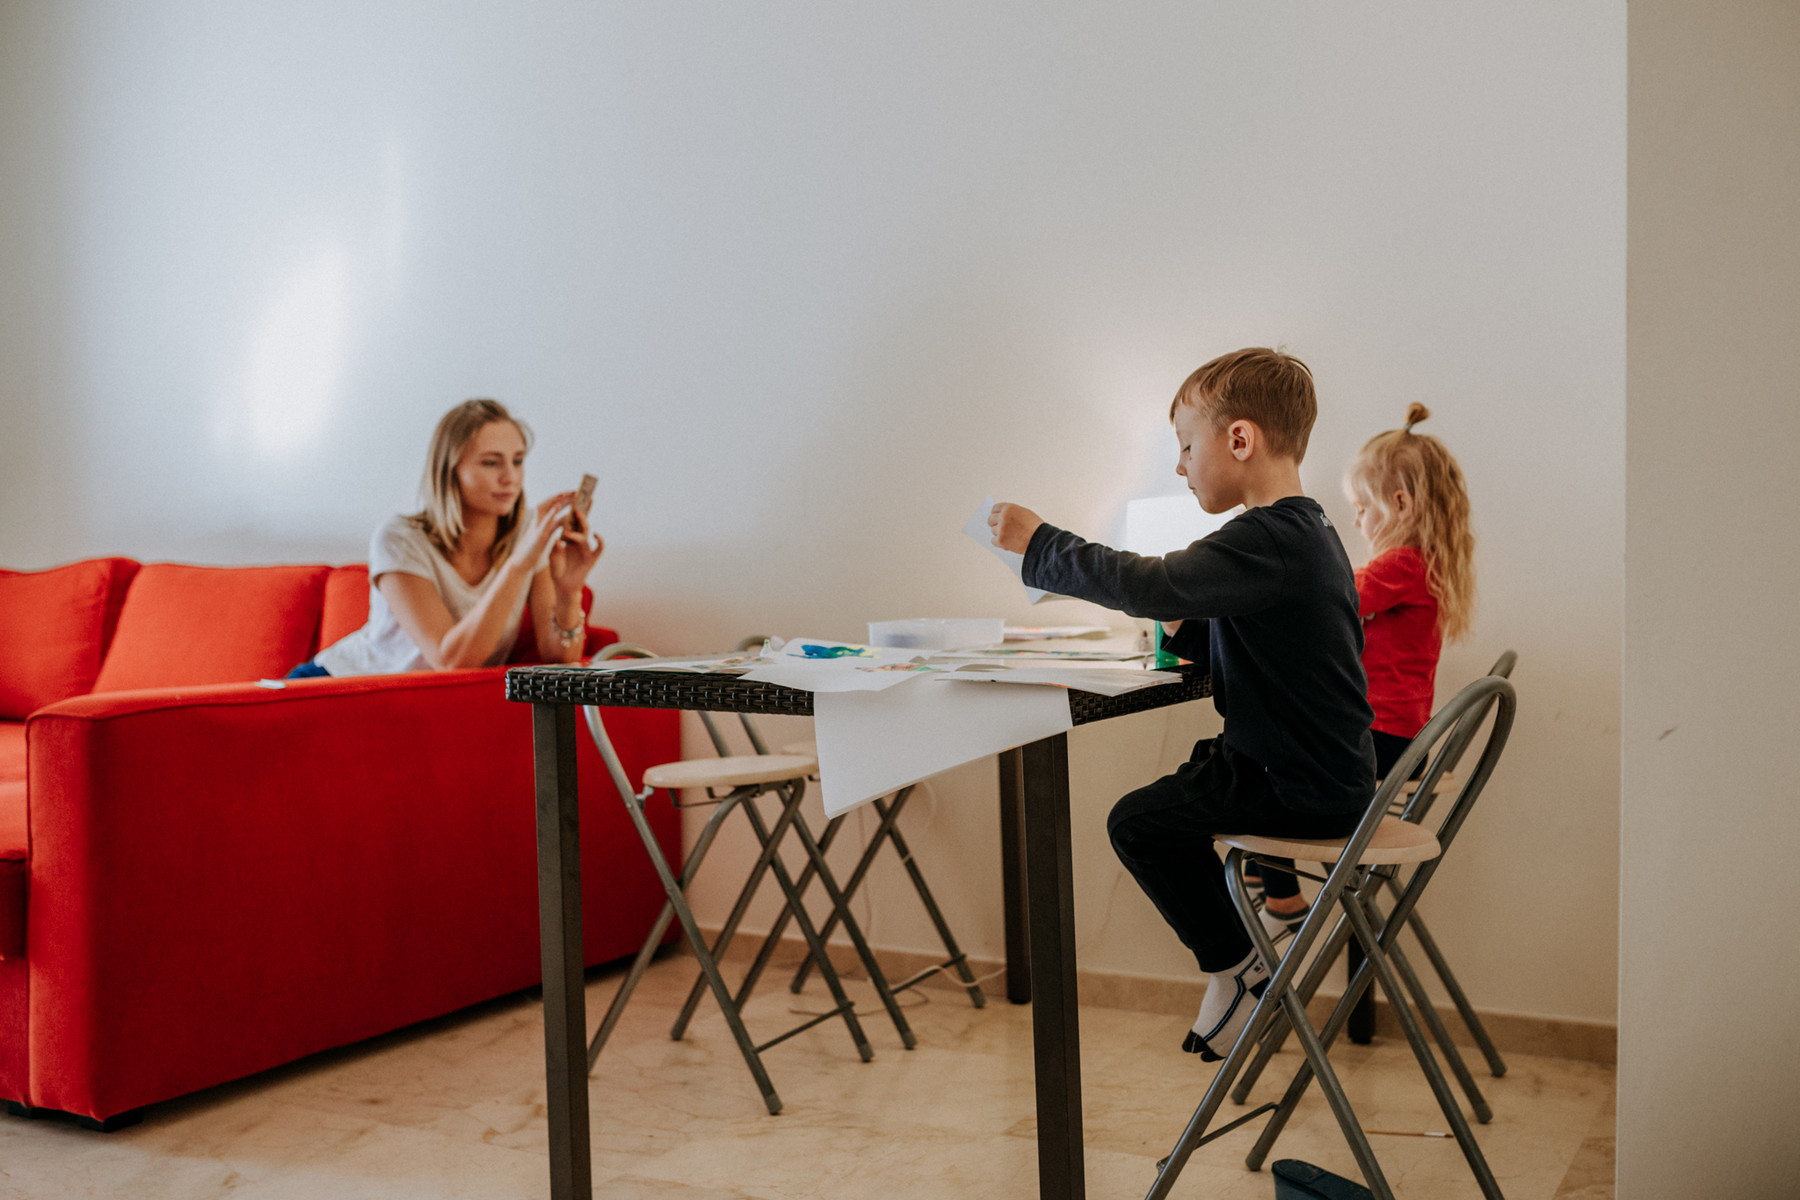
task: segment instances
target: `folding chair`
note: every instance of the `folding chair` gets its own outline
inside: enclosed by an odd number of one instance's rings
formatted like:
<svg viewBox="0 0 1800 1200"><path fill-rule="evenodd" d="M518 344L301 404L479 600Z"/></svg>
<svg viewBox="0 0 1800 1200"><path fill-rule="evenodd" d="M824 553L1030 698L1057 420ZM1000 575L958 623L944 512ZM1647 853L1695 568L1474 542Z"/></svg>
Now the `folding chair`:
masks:
<svg viewBox="0 0 1800 1200"><path fill-rule="evenodd" d="M815 927L778 852L785 835L795 830L816 865L822 858L799 813L807 778L817 767L810 756L783 755L730 756L709 715L700 714L722 757L664 764L645 770L643 791L633 789L595 707L585 708L587 725L668 897L590 1044L588 1060L591 1071L673 918L700 962L700 976L670 1036L682 1039L702 991L710 988L771 1115L783 1107L762 1062L761 1054L782 1042L835 1016L842 1019L863 1062L873 1059L873 1051ZM747 986L733 997L717 966L766 874L773 874L833 998L834 1007L758 1045L748 1036L741 1009L749 994ZM716 942L707 945L684 894L710 849L728 813L742 809L762 849ZM671 868L645 817L644 803L659 787L669 791L676 808L715 806L678 875ZM771 826L755 802L766 793L777 796L781 811ZM600 657L655 657L637 646L615 645ZM703 789L707 798L689 803L681 801L681 790ZM853 921L846 924L860 952L867 952ZM840 900L828 872L822 875L834 902ZM890 1012L904 1024L889 995Z"/></svg>
<svg viewBox="0 0 1800 1200"><path fill-rule="evenodd" d="M871 802L880 820L843 887L846 904L858 892L884 844L891 844L902 863L915 890L944 947L946 957L892 986L896 994L916 986L940 972L954 971L975 1008L985 1007L985 996L930 889L897 823L916 787L909 785L889 797L878 798ZM778 919L761 949L753 971L760 971L771 957L788 919L784 912ZM830 820L820 838L821 849L829 850L845 823L845 814ZM788 988L794 995L801 992L814 964L806 958L798 966ZM816 756L816 743L804 742L782 746L782 753ZM837 914L832 913L821 928L821 936L829 939L837 924ZM804 893L811 879L811 868L798 880L798 888Z"/></svg>
<svg viewBox="0 0 1800 1200"><path fill-rule="evenodd" d="M985 1007L985 996L968 965L966 954L961 950L897 824L915 787L909 786L892 795L871 802L881 820L842 889L845 907L862 885L883 843L892 843L946 951L946 959L921 970L890 989L896 995L945 970L954 970L976 1009ZM753 986L771 961L790 918L785 910L776 919L746 977L746 987ZM844 826L845 815L829 819L819 839L820 851L829 851ZM814 965L809 956L801 961L789 985L790 992L799 995ZM783 745L781 753L817 758L816 742L808 741ZM757 730L747 717L742 718L747 736L759 755L770 752ZM834 909L819 932L827 942L838 925L838 913ZM804 895L815 874L810 862L797 881L797 889ZM741 640L735 649L742 651L763 645L768 639L755 635Z"/></svg>
<svg viewBox="0 0 1800 1200"><path fill-rule="evenodd" d="M830 842L816 840L797 806L793 819L794 832L806 849L808 860L799 879L788 890L788 904L777 915L776 921L739 988L738 1003L743 1005L759 980L777 939L795 914L811 881L818 877L824 886L831 908L826 924L817 935L822 947L838 924L843 923L855 951L906 1049L916 1048L916 1038L897 1001L898 988L891 988L859 926L849 914L847 893L840 889L825 862L824 853ZM816 755L809 751L773 755L748 714L739 713L739 719L756 753L746 757L748 761L800 758L810 764L809 777L816 778ZM700 1001L705 981L697 978L677 1019L674 1036L680 1037ZM721 943L728 944L754 896L748 889L740 897L721 932ZM730 754L727 744L708 713L699 713L700 718L721 757ZM778 857L772 861L771 867L785 873ZM818 960L809 954L806 963L813 964Z"/></svg>
<svg viewBox="0 0 1800 1200"><path fill-rule="evenodd" d="M1469 685L1434 716L1397 763L1348 839L1292 839L1222 834L1216 839L1229 848L1225 866L1228 890L1249 937L1275 972L1247 1025L1219 1069L1171 1153L1161 1163L1146 1200L1163 1200L1195 1148L1268 1112L1273 1115L1246 1164L1256 1170L1315 1075L1368 1186L1379 1200L1392 1200L1393 1194L1327 1054L1354 1004L1372 980L1378 981L1485 1198L1502 1200L1500 1189L1414 1016L1392 954L1394 942L1496 766L1510 733L1516 702L1510 682L1492 675ZM1261 861L1279 858L1334 863L1286 955L1279 958L1253 907L1241 870L1250 855ZM1213 1131L1208 1129L1242 1070L1279 1012L1298 1038L1306 1059L1281 1101L1265 1104ZM1365 962L1322 1029L1314 1029L1297 986L1301 965L1335 908L1343 909L1325 946L1328 954L1352 935L1364 946ZM1436 747L1408 805L1429 803L1453 757L1472 740L1492 709L1495 719L1476 767L1462 785L1435 836L1415 822L1394 818L1388 810L1417 766ZM1391 913L1382 921L1369 904L1395 866L1417 864Z"/></svg>
<svg viewBox="0 0 1800 1200"><path fill-rule="evenodd" d="M1405 925L1414 934L1495 1078L1505 1075L1506 1065L1417 909L1408 914ZM1470 1102L1478 1123L1490 1123L1492 1112L1434 1006L1418 986L1406 956L1397 943L1390 952L1414 996L1421 998L1421 1012ZM1424 820L1437 796L1457 782L1452 773L1479 728L1472 724L1460 729L1448 745L1444 772L1431 792L1420 798L1415 782L1404 783L1390 811L1416 823ZM1299 985L1303 1002L1309 1003L1341 954L1349 955L1349 974L1352 978L1362 962L1356 943L1346 938L1334 951L1330 946L1316 959ZM1279 1017L1232 1093L1233 1102L1242 1106L1260 1075L1285 1042L1287 1029ZM1516 662L1516 652L1508 650L1497 659L1488 675L1507 679ZM1366 991L1347 1021L1354 1042L1356 1028L1359 1016L1367 1012L1372 1017L1372 994ZM1397 879L1389 877L1383 881L1396 900L1402 893Z"/></svg>

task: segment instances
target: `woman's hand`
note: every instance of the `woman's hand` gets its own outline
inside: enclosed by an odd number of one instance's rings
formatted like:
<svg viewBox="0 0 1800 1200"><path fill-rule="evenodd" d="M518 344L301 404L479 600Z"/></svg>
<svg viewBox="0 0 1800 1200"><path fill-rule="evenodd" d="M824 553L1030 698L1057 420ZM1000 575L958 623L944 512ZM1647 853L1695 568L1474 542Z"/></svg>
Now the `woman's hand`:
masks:
<svg viewBox="0 0 1800 1200"><path fill-rule="evenodd" d="M521 534L511 559L528 571L535 571L547 548L561 535L572 508L573 492L563 492L549 498L537 505L530 523Z"/></svg>
<svg viewBox="0 0 1800 1200"><path fill-rule="evenodd" d="M567 508L559 537L550 551L548 566L550 577L559 597L576 596L604 549L604 540L590 531L586 515L571 505Z"/></svg>

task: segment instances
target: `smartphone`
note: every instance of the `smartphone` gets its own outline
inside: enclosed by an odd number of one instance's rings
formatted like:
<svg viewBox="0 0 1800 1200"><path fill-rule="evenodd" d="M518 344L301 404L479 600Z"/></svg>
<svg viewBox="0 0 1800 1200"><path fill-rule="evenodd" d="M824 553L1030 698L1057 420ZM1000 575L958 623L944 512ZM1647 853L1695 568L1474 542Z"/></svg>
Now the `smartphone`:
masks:
<svg viewBox="0 0 1800 1200"><path fill-rule="evenodd" d="M584 474L577 489L573 503L573 507L585 517L591 508L597 479L591 474Z"/></svg>

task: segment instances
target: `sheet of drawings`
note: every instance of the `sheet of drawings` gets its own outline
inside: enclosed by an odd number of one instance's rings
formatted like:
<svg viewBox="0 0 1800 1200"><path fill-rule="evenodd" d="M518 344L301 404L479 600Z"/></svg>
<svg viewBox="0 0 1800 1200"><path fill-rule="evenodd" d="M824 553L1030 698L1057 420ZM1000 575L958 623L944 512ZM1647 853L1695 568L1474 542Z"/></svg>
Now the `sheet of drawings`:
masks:
<svg viewBox="0 0 1800 1200"><path fill-rule="evenodd" d="M1023 584L1022 575L1023 555L1002 549L992 543L992 531L987 522L995 503L994 497L989 494L964 526L963 532L976 541L997 558L1019 579L1026 592L1031 603L1036 604L1048 599L1067 599L1065 597Z"/></svg>
<svg viewBox="0 0 1800 1200"><path fill-rule="evenodd" d="M812 638L793 638L765 654L763 661L743 677L749 681L775 684L816 693L857 692L879 692L945 668L931 666L913 650L883 648Z"/></svg>

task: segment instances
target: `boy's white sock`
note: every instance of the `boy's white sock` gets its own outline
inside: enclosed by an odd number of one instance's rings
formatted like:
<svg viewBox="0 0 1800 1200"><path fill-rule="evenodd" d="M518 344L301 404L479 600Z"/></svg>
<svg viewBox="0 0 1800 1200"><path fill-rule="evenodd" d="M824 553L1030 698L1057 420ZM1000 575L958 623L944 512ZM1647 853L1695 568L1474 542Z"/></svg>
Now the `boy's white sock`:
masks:
<svg viewBox="0 0 1800 1200"><path fill-rule="evenodd" d="M1244 960L1226 971L1211 973L1198 1017L1184 1040L1182 1048L1185 1052L1199 1054L1204 1062L1219 1061L1228 1053L1245 1027L1270 978L1270 972L1253 949Z"/></svg>

